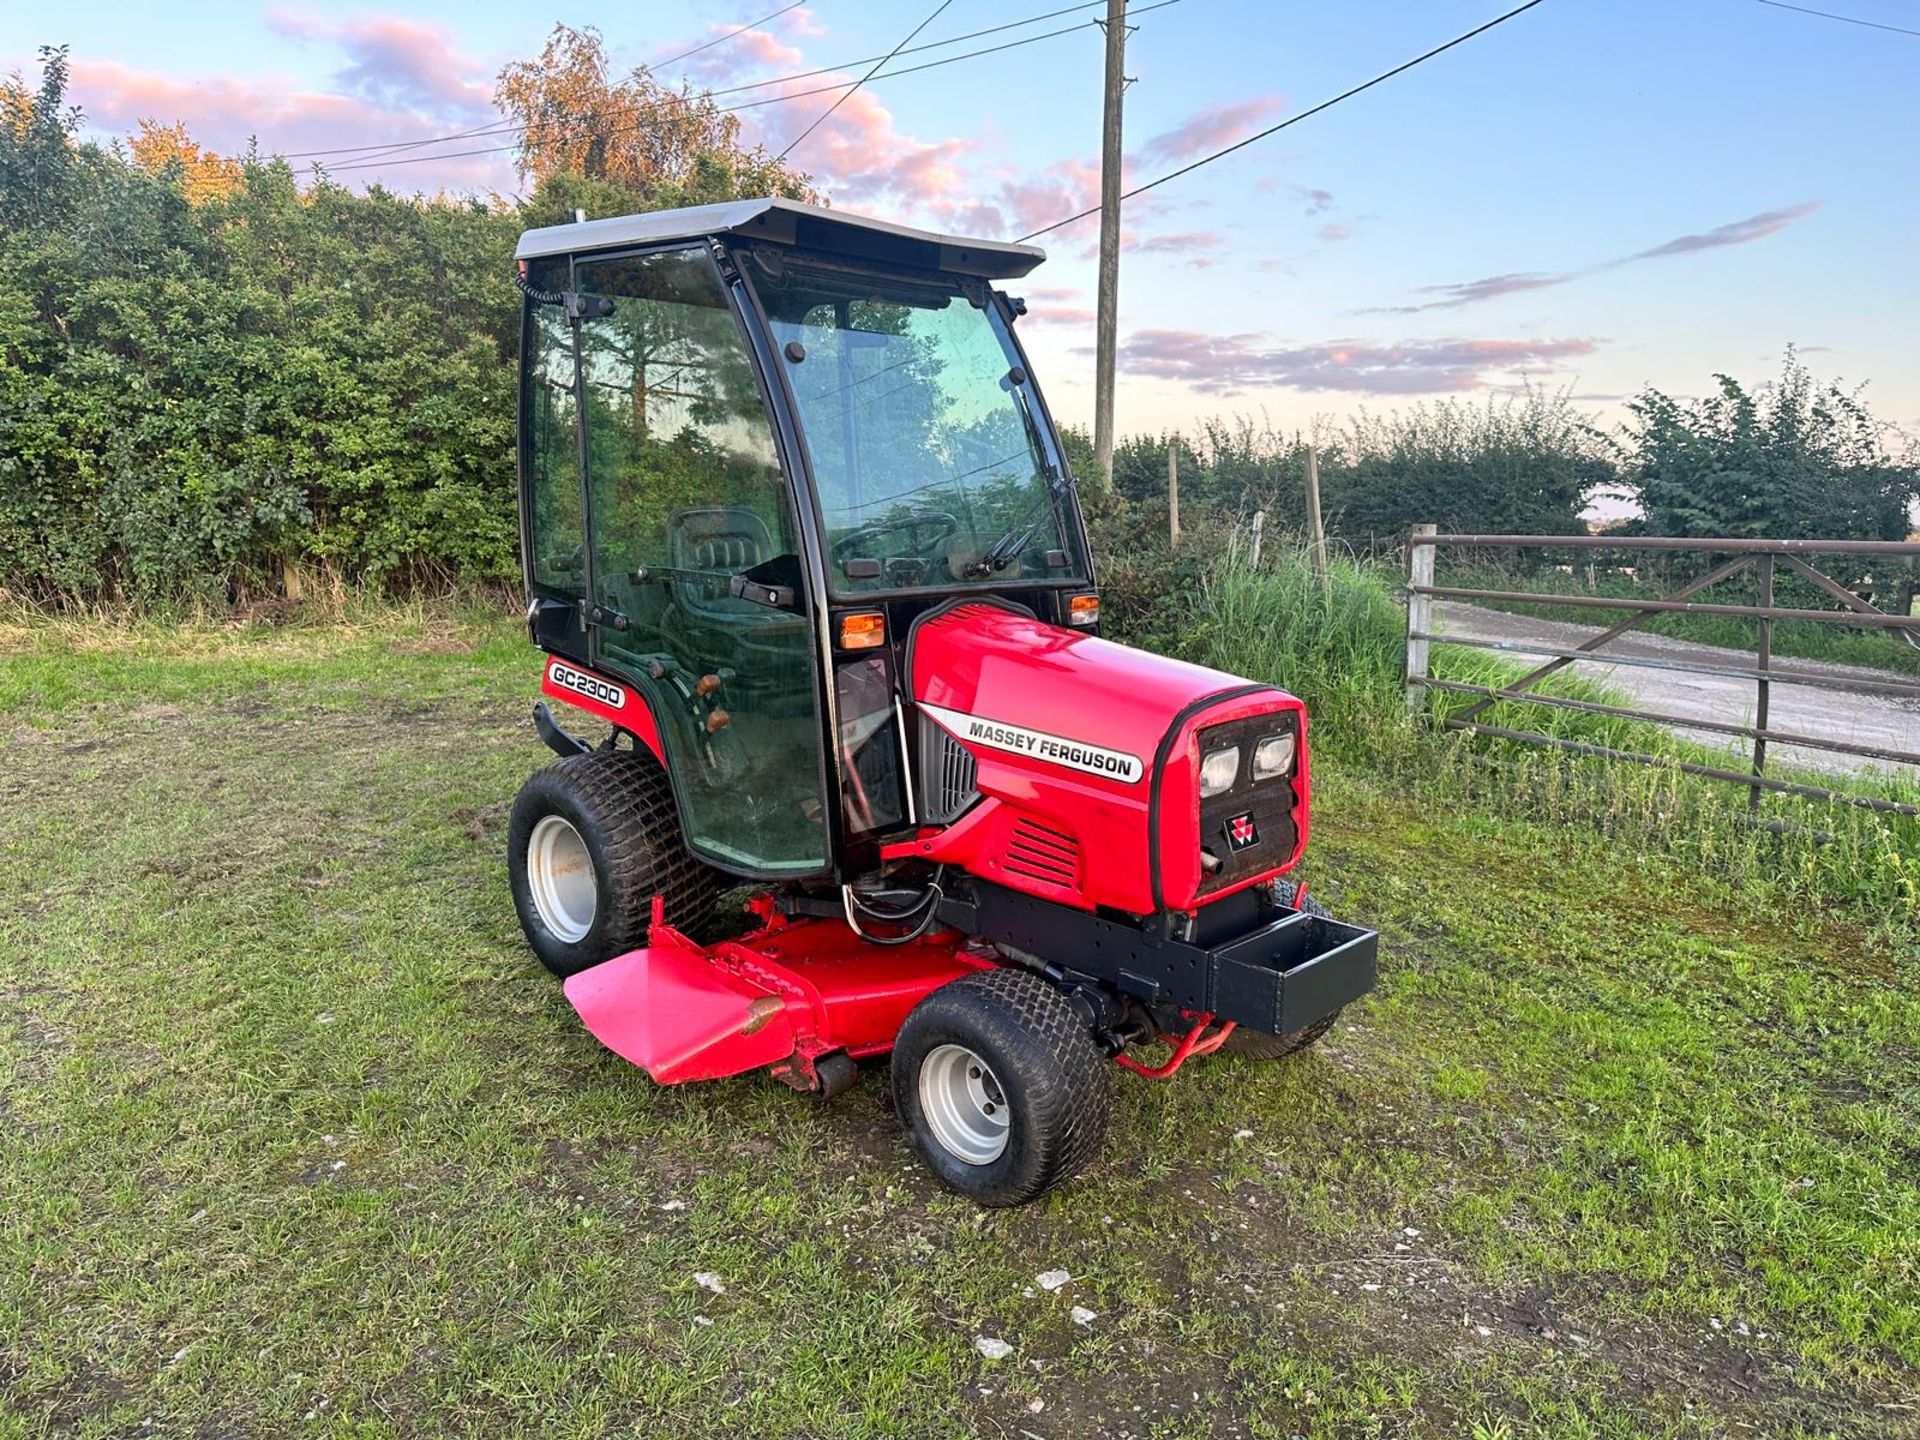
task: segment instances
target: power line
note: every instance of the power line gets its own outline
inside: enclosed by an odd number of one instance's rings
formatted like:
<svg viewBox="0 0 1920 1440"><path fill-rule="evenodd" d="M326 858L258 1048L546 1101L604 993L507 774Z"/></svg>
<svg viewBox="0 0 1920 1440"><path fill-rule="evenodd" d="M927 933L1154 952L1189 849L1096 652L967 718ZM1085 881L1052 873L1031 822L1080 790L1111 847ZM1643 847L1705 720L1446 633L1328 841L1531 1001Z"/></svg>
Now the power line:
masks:
<svg viewBox="0 0 1920 1440"><path fill-rule="evenodd" d="M705 42L670 58L647 66L649 70L666 68L728 41L747 31L759 27L800 6L806 0L792 0L792 2L760 19L741 26L733 31Z"/></svg>
<svg viewBox="0 0 1920 1440"><path fill-rule="evenodd" d="M1920 36L1920 30L1909 29L1854 17L1785 3L1781 0L1757 0L1758 3L1803 14L1874 29L1913 36Z"/></svg>
<svg viewBox="0 0 1920 1440"><path fill-rule="evenodd" d="M869 80L908 43L909 43L951 4L953 0L941 0L936 8L863 77L830 105L825 112L811 123L781 151L778 159L783 160Z"/></svg>
<svg viewBox="0 0 1920 1440"><path fill-rule="evenodd" d="M524 129L516 122L495 123L452 134L402 142L387 142L285 153L280 158L291 159L331 155L379 155ZM897 51L898 56L910 55L938 49L1048 20L1062 15L1104 4L1104 0L1084 0L1077 4ZM722 89L701 92L710 97L720 97L799 81L873 62L876 57L864 58ZM950 58L956 60L989 54L1035 40L1050 38L1082 28L1076 24L1005 45L985 48ZM512 144L488 149L430 158L458 158L465 155L492 153L513 148ZM839 84L801 93L780 99L796 99L844 88ZM877 78L914 73L931 65L892 71ZM1147 6L1140 13L1180 1L1160 0L1159 4ZM723 112L746 108L751 106L723 107ZM364 168L358 164L339 169Z"/></svg>
<svg viewBox="0 0 1920 1440"><path fill-rule="evenodd" d="M1189 173L1305 120L1448 51L1537 6L1543 0L1526 0L1523 4L1463 34L1279 123L1123 193L1121 199L1129 199ZM1096 205L1020 237L1019 243L1032 240L1098 213L1100 208Z"/></svg>
<svg viewBox="0 0 1920 1440"><path fill-rule="evenodd" d="M1087 21L958 55L886 72L872 78L884 81L1082 31L1095 22ZM499 153L515 149L519 141L501 145L387 161L375 160L337 167L329 173L344 174L354 170L421 163ZM729 113L794 101L849 88L861 82L847 82L718 108L720 113ZM602 132L585 129L572 132L563 138L572 139L600 133L607 137L630 132L640 127L637 123L618 126ZM1183 2L1181 0L1159 0L1155 3L1130 12L1135 16ZM491 133L524 129L516 123L495 128Z"/></svg>
<svg viewBox="0 0 1920 1440"><path fill-rule="evenodd" d="M911 55L956 44L1021 27L1104 4L1104 0L1082 0L1080 3L979 30L897 50L896 55ZM873 62L877 57L864 57L788 76L752 82L707 92L716 98L797 80L809 79Z"/></svg>

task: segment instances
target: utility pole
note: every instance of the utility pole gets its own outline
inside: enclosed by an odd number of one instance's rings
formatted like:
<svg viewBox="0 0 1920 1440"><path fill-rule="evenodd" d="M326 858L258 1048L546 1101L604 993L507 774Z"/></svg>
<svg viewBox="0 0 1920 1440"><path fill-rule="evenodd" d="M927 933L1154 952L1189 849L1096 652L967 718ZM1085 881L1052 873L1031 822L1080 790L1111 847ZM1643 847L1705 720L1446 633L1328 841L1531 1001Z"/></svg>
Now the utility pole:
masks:
<svg viewBox="0 0 1920 1440"><path fill-rule="evenodd" d="M1117 335L1117 299L1120 238L1120 195L1122 187L1122 148L1126 0L1108 0L1107 5L1101 173L1101 208L1099 240L1096 357L1095 450L1102 483L1110 490L1113 484L1114 398Z"/></svg>

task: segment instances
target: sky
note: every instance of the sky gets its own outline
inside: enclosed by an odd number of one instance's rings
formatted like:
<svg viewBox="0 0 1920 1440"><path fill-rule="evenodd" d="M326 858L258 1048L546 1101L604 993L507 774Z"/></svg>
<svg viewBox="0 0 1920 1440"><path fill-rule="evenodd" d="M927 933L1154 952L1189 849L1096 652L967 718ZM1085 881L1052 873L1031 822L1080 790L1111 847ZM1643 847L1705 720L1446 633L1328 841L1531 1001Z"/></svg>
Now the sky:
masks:
<svg viewBox="0 0 1920 1440"><path fill-rule="evenodd" d="M1750 0L1551 0L1406 74L1127 203L1117 405L1121 432L1190 428L1207 415L1247 415L1287 430L1451 396L1476 401L1532 386L1565 393L1607 425L1643 386L1699 395L1717 371L1764 383L1791 343L1819 377L1861 383L1876 414L1920 434L1920 83L1920 37ZM857 78L938 1L812 0L682 60L680 54L762 18L782 0L577 0L565 10L481 0L357 8L244 0L199 0L190 8L96 0L81 6L0 6L0 70L32 71L40 44L70 45L74 98L102 139L131 132L139 120L183 121L200 144L227 154L249 143L314 164L316 150L343 183L515 195L510 135L477 136L376 159L340 148L426 139L500 124L490 96L501 65L537 55L554 23L600 28L616 61L719 90L828 67L830 74L732 93L750 138L780 150L837 98L795 93ZM1092 5L895 61L898 68L1032 40L859 89L793 153L843 209L936 229L1014 239L1097 202L1103 38ZM1295 114L1500 13L1512 0L1172 0L1134 0L1126 69L1126 176L1137 185ZM1020 333L1061 420L1091 421L1095 219L1047 235L1048 263L1011 289L1030 302ZM952 0L914 42L922 47L1064 8L1069 0ZM1920 31L1913 0L1812 0L1813 9Z"/></svg>

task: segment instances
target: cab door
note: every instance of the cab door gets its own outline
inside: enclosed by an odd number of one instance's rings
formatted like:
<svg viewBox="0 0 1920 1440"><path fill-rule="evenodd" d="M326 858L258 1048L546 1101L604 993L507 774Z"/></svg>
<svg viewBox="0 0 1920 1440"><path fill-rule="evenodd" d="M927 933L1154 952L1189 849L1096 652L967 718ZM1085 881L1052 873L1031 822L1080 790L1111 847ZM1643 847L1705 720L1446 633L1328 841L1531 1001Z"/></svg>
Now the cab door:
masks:
<svg viewBox="0 0 1920 1440"><path fill-rule="evenodd" d="M575 285L580 293L579 392L583 419L595 663L647 690L658 714L689 848L724 869L761 876L806 874L828 867L823 735L817 700L815 624L809 611L794 504L750 354L712 258L699 247L575 263ZM737 576L752 583L745 596L735 593Z"/></svg>

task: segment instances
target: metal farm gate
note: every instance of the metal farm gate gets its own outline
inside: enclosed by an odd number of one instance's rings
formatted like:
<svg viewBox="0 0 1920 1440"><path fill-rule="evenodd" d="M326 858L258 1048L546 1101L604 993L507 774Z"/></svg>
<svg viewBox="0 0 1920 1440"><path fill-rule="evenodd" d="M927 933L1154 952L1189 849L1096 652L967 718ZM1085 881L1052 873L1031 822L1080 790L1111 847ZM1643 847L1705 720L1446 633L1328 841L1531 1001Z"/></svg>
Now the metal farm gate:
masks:
<svg viewBox="0 0 1920 1440"><path fill-rule="evenodd" d="M1795 620L1891 630L1920 650L1920 617L1912 616L1913 580L1869 592L1878 600L1888 589L1898 598L1888 611L1823 572L1806 558L1843 555L1879 557L1906 570L1920 554L1920 543L1900 542L1441 534L1426 524L1409 538L1406 680L1408 705L1423 709L1429 692L1470 696L1472 702L1436 716L1448 728L1630 763L1664 767L1747 787L1756 810L1763 792L1785 793L1906 815L1920 815L1920 806L1782 779L1767 773L1768 745L1783 745L1920 767L1920 752L1773 728L1769 718L1774 685L1802 685L1920 699L1920 678L1840 676L1774 662L1774 623ZM1436 585L1437 554L1444 547L1458 551L1529 548L1557 552L1691 552L1727 558L1656 599L1585 594L1554 594ZM1537 682L1582 660L1753 681L1752 724L1692 717L1537 693ZM1485 722L1477 718L1501 699L1657 724L1751 741L1751 766L1747 771L1613 748ZM1575 646L1434 634L1434 599L1547 605L1621 614L1621 618ZM1608 646L1660 614L1689 613L1752 618L1757 628L1753 666L1714 665L1607 650ZM1435 677L1430 672L1430 646L1434 642L1549 658L1509 684L1497 687ZM1776 579L1792 574L1839 604L1839 609L1784 608L1776 604ZM1695 597L1745 571L1755 576L1757 604L1716 603Z"/></svg>

